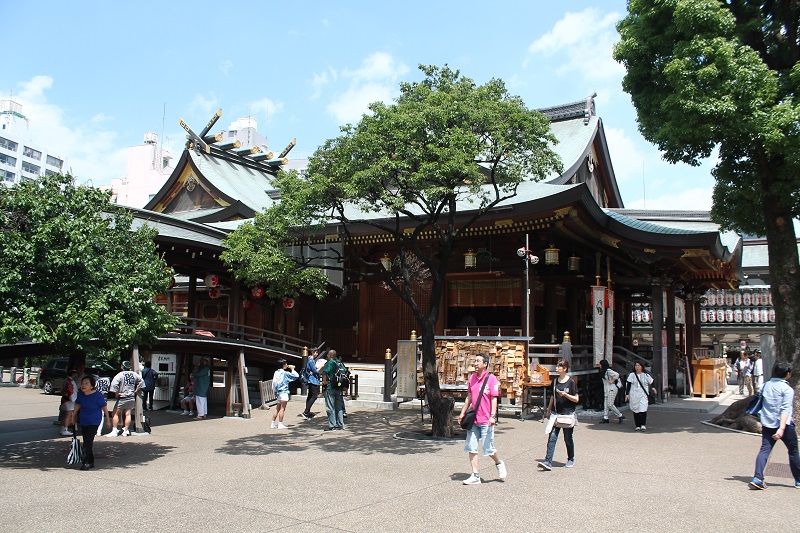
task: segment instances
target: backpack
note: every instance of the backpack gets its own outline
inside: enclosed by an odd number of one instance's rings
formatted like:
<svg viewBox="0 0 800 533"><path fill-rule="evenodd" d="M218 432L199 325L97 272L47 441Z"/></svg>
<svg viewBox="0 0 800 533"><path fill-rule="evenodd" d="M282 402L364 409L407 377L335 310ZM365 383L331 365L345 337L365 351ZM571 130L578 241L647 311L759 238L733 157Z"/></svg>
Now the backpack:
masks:
<svg viewBox="0 0 800 533"><path fill-rule="evenodd" d="M332 385L338 388L345 389L349 388L350 382L350 373L345 366L341 363L337 361L337 366L335 371Z"/></svg>
<svg viewBox="0 0 800 533"><path fill-rule="evenodd" d="M301 370L300 374L300 378L301 382L305 384L308 383L309 375L309 371L307 367L305 367Z"/></svg>

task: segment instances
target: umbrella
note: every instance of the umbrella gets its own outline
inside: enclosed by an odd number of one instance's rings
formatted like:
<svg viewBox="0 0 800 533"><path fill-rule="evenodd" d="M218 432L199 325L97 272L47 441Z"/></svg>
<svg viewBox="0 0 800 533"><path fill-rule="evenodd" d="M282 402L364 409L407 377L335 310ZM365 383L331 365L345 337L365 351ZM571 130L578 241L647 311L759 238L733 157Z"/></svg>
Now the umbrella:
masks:
<svg viewBox="0 0 800 533"><path fill-rule="evenodd" d="M72 441L69 453L68 452L67 462L69 465L73 465L77 464L82 463L83 459L83 448L80 441L75 434L75 432L73 429L73 434Z"/></svg>

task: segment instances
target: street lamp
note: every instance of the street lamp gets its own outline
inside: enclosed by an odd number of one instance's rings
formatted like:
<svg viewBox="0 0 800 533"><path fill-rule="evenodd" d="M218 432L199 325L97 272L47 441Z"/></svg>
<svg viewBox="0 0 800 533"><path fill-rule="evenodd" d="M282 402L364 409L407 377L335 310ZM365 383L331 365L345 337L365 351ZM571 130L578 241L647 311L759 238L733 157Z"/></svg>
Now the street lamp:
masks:
<svg viewBox="0 0 800 533"><path fill-rule="evenodd" d="M526 311L525 334L526 337L530 337L529 331L530 325L530 297L529 274L529 264L537 264L539 261L539 257L535 255L529 248L529 237L526 233L526 242L525 247L522 247L517 250L517 255L522 258L525 265Z"/></svg>

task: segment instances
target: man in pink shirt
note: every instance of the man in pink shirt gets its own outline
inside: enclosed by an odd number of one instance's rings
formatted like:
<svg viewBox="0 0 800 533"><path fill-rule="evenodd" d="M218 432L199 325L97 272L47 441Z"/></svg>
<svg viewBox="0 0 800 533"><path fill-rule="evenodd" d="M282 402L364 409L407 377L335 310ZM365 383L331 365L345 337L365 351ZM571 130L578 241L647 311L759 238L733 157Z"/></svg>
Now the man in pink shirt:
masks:
<svg viewBox="0 0 800 533"><path fill-rule="evenodd" d="M481 353L476 355L474 365L476 372L470 376L468 383L468 393L458 420L460 424L469 406L473 407L480 402L476 410L475 424L467 431L465 450L469 454L472 471L471 476L464 480L463 485L481 484L481 479L478 469L478 442L480 441L484 456L491 456L497 468L499 480L505 480L507 474L505 464L497 455L494 445L494 429L497 419L497 410L499 391L499 380L486 370L489 359L487 355Z"/></svg>

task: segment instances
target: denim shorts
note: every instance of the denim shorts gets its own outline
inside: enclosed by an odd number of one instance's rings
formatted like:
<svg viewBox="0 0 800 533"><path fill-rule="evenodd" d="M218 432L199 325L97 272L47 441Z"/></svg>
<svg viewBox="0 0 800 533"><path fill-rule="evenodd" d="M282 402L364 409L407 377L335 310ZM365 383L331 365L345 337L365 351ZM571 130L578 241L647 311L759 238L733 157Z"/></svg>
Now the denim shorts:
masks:
<svg viewBox="0 0 800 533"><path fill-rule="evenodd" d="M495 454L496 450L494 446L494 425L487 424L483 425L474 424L472 428L467 433L464 451L468 453L478 453L478 442L481 441L481 446L484 456L489 456Z"/></svg>

